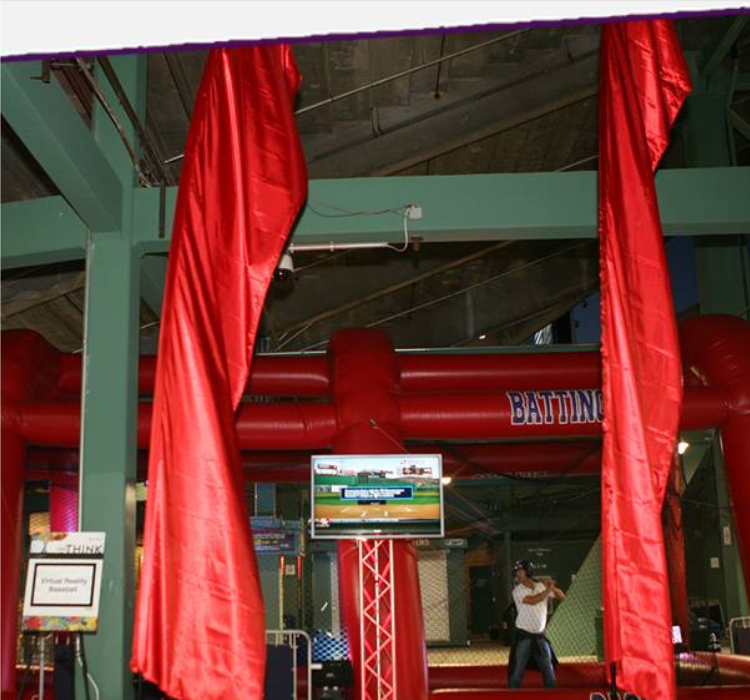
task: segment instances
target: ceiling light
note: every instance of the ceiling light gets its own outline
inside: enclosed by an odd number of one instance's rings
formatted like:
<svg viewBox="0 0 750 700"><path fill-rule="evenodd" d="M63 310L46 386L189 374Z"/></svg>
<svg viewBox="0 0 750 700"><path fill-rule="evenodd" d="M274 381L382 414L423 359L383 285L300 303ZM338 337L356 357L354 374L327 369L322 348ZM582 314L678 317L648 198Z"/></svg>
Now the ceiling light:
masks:
<svg viewBox="0 0 750 700"><path fill-rule="evenodd" d="M483 333L478 336L479 341L480 340L485 340L487 337L487 335Z"/></svg>
<svg viewBox="0 0 750 700"><path fill-rule="evenodd" d="M448 476L445 476L441 478L441 482L443 485L447 485L451 483L452 482L452 478Z"/></svg>
<svg viewBox="0 0 750 700"><path fill-rule="evenodd" d="M683 455L686 452L690 445L689 443L683 440L681 440L678 444L678 451L679 455Z"/></svg>

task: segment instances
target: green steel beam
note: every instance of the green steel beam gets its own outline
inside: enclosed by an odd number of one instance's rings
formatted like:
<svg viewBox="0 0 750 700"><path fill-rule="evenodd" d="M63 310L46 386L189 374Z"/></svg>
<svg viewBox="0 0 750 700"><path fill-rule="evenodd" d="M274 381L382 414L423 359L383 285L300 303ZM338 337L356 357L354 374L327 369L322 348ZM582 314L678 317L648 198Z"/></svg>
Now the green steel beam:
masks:
<svg viewBox="0 0 750 700"><path fill-rule="evenodd" d="M2 229L2 245L0 255L0 263L3 269L46 264L78 259L84 257L87 232L85 225L62 197L56 196L39 199L3 204L0 208L0 225Z"/></svg>
<svg viewBox="0 0 750 700"><path fill-rule="evenodd" d="M128 240L116 234L92 234L87 264L88 268L84 357L85 372L82 411L83 426L81 442L81 526L83 530L105 531L107 539L103 576L99 631L85 642L89 669L99 687L101 700L125 700L132 696L132 682L129 669L134 601L134 556L136 517L136 434L138 335L138 257ZM78 697L85 697L79 676Z"/></svg>
<svg viewBox="0 0 750 700"><path fill-rule="evenodd" d="M141 269L140 286L141 296L156 316L160 318L163 301L166 278L167 261L165 256L151 255L146 255L141 258Z"/></svg>
<svg viewBox="0 0 750 700"><path fill-rule="evenodd" d="M33 79L39 75L40 65L37 61L2 65L2 115L87 226L94 231L110 231L119 229L122 204L122 189L117 177L101 152L90 132L57 81L53 80L48 83Z"/></svg>
<svg viewBox="0 0 750 700"><path fill-rule="evenodd" d="M716 436L712 446L716 468L717 492L719 523L721 531L722 555L724 574L724 582L727 608L726 612L728 619L748 616L750 609L748 605L748 595L741 562L737 540L737 530L734 520L734 504L744 496L740 494L734 494L734 499L730 496L720 439ZM726 536L727 532L731 534L728 540Z"/></svg>
<svg viewBox="0 0 750 700"><path fill-rule="evenodd" d="M739 73L736 77L734 86L736 91L750 91L750 73Z"/></svg>
<svg viewBox="0 0 750 700"><path fill-rule="evenodd" d="M728 54L747 24L750 19L748 16L741 16L734 19L728 31L706 51L704 60L701 67L703 73L709 74L718 68L724 59Z"/></svg>
<svg viewBox="0 0 750 700"><path fill-rule="evenodd" d="M351 211L369 211L394 208L412 202L423 206L424 219L409 223L410 234L421 236L425 242L483 240L574 238L596 238L596 172L561 173L369 178L314 181L310 182L310 202L317 211L325 209L321 202ZM750 168L723 168L713 167L663 171L656 176L665 235L709 235L750 233ZM294 231L295 244L336 242L379 241L400 242L404 234L400 215L363 215L331 218L319 216L308 206ZM45 213L36 214L34 210L43 199L14 204L16 217L27 216L29 230L37 218L45 230L21 235L4 235L2 254L9 257L3 266L14 267L14 261L46 251L49 256L70 255L67 241L46 225ZM177 188L167 190L166 237L159 239L159 191L140 188L134 190L133 222L135 241L142 253L167 253Z"/></svg>
<svg viewBox="0 0 750 700"><path fill-rule="evenodd" d="M305 209L294 231L294 244L384 241L399 243L403 238L403 222L400 214L337 216L334 207L350 212L367 212L398 208L410 203L420 204L425 214L422 220L409 222L410 235L419 236L426 242L527 239L595 238L597 234L597 174L593 172L366 178L311 181L309 199L313 206ZM709 235L750 232L750 168L712 168L708 169L664 170L657 175L657 186L665 235ZM135 230L143 253L167 252L177 188L169 188L167 197L166 238L158 238L159 192L142 188L136 191ZM320 216L312 210L332 212L332 216Z"/></svg>
<svg viewBox="0 0 750 700"><path fill-rule="evenodd" d="M84 384L82 392L81 483L82 528L108 533L102 587L106 592L101 601L99 631L87 640L88 669L98 684L101 700L129 700L133 695L133 684L129 664L131 652L135 590L136 478L137 391L140 299L139 283L140 255L132 241L132 209L135 180L133 166L113 124L97 103L93 121L94 138L124 194L121 218L112 232L92 232L87 251L87 278L84 347ZM145 114L146 56L125 56L113 58L112 62L130 99L143 118ZM98 75L102 88L111 104L117 109L128 139L134 144L133 132L112 91ZM84 697L79 673L77 697Z"/></svg>

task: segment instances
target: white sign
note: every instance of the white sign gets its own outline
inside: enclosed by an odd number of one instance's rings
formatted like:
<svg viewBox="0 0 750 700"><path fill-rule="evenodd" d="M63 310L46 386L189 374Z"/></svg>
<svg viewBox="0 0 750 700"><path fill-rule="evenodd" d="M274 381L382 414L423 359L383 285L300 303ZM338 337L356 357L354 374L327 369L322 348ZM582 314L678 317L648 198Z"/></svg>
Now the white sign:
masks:
<svg viewBox="0 0 750 700"><path fill-rule="evenodd" d="M105 533L51 533L33 537L31 542L23 614L23 625L25 630L49 631L94 632L97 628L104 551Z"/></svg>
<svg viewBox="0 0 750 700"><path fill-rule="evenodd" d="M89 606L93 604L96 563L80 563L74 564L68 563L64 560L51 560L49 561L35 561L33 565L31 600L31 605L36 607L41 606L74 607Z"/></svg>

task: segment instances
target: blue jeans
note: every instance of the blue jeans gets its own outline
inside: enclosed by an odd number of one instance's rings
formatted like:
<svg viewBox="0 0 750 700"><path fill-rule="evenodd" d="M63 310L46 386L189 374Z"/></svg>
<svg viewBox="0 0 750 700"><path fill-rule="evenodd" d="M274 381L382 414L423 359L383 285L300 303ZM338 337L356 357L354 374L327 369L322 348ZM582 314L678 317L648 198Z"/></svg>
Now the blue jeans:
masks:
<svg viewBox="0 0 750 700"><path fill-rule="evenodd" d="M546 639L527 635L519 634L515 646L513 665L509 672L509 688L520 688L525 671L532 652L536 653L536 660L543 677L545 687L555 687L556 682L552 660L550 646Z"/></svg>

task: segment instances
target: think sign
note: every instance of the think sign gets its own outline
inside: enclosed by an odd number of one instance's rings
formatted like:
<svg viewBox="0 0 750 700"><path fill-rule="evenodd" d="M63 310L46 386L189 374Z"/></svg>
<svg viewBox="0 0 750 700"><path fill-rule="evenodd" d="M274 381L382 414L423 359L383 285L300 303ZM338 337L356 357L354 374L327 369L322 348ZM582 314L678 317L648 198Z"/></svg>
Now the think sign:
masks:
<svg viewBox="0 0 750 700"><path fill-rule="evenodd" d="M95 632L97 628L104 551L105 533L47 533L32 537L26 584L22 626L27 630L44 631Z"/></svg>

